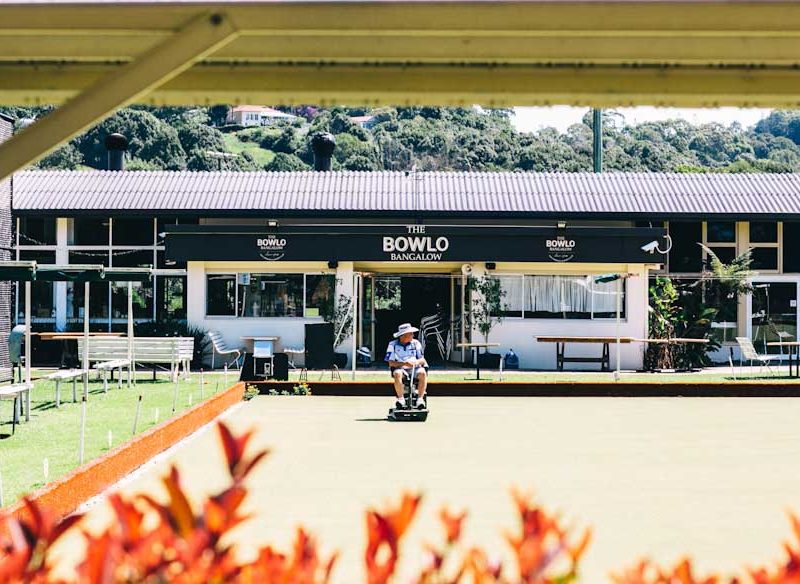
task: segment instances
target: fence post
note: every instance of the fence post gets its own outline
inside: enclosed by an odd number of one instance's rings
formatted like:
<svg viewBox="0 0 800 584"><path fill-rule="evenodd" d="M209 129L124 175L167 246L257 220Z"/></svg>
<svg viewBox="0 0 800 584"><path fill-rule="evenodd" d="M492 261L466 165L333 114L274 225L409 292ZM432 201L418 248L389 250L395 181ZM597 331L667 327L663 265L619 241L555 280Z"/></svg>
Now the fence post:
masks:
<svg viewBox="0 0 800 584"><path fill-rule="evenodd" d="M142 400L142 394L140 393L138 397L135 415L133 426L133 430L132 435L136 435L139 418L141 410Z"/></svg>
<svg viewBox="0 0 800 584"><path fill-rule="evenodd" d="M84 461L85 441L85 430L87 409L87 397L85 393L82 397L80 432L79 459L79 465L83 465Z"/></svg>

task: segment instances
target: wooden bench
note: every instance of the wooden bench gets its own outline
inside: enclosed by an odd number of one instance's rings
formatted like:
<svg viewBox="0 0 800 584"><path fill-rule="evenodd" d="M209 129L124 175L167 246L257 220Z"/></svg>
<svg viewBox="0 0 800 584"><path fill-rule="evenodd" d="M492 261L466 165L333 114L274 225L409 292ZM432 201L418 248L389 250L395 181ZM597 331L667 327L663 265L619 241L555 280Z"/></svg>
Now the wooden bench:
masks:
<svg viewBox="0 0 800 584"><path fill-rule="evenodd" d="M13 400L12 427L12 434L15 434L15 427L19 420L22 408L22 401L24 396L26 398L25 417L28 422L30 418L30 392L33 386L32 384L22 383L16 383L6 386L0 386L0 400L7 399Z"/></svg>
<svg viewBox="0 0 800 584"><path fill-rule="evenodd" d="M72 381L72 392L73 402L77 402L77 386L76 388L77 379L82 377L84 374L83 370L75 369L70 369L68 370L59 370L47 376L46 379L54 381L55 385L56 407L60 407L60 384L64 381Z"/></svg>
<svg viewBox="0 0 800 584"><path fill-rule="evenodd" d="M601 371L610 371L610 364L609 345L617 342L618 337L597 337L563 336L559 337L551 336L535 336L537 342L543 342L556 343L556 363L558 371L564 371L564 363L600 363L601 367ZM565 357L565 346L567 343L590 344L603 344L601 357ZM625 344L631 343L634 339L630 337L619 337L619 342Z"/></svg>
<svg viewBox="0 0 800 584"><path fill-rule="evenodd" d="M188 376L190 363L193 356L194 346L194 337L134 337L133 343L132 365L128 359L128 338L108 338L89 338L89 363L96 363L93 368L105 372L116 369L128 368L130 373L130 368L138 364L168 364L170 368L171 379L177 379L183 367L183 376ZM79 349L79 355L83 354L83 339L78 339ZM108 385L104 375L104 388Z"/></svg>

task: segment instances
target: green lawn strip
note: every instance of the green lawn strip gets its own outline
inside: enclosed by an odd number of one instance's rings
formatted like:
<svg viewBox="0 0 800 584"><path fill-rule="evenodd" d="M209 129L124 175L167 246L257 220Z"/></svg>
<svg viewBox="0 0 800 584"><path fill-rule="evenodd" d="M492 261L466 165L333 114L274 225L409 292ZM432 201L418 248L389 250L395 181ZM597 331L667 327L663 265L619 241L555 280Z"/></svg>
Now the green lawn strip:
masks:
<svg viewBox="0 0 800 584"><path fill-rule="evenodd" d="M266 150L260 147L257 143L251 142L241 141L236 134L225 134L224 139L226 147L231 153L239 154L246 152L252 155L257 164L264 166L270 162L276 154L270 150Z"/></svg>
<svg viewBox="0 0 800 584"><path fill-rule="evenodd" d="M23 495L45 485L42 460L49 459L49 481L60 478L78 466L81 404L72 402L71 383L62 384L61 392L62 406L55 409L55 384L34 375L35 384L32 396L31 420L17 425L15 434L11 436L11 401L0 401L0 472L2 476L5 506L11 504ZM108 431L112 431L112 448L131 438L138 397L141 390L143 398L137 434L156 425L156 409L158 409L158 423L172 417L174 384L162 375L154 383L150 373L138 373L136 385L129 390L126 384L120 389L112 382L106 395L102 389L102 382L92 380L89 386L85 443L85 463L108 451ZM179 386L176 413L188 408L191 394L192 406L200 401L199 374L193 373L190 381L180 381ZM223 377L205 376L203 395L206 399L224 387ZM78 382L78 400L83 386ZM230 375L229 384L236 380Z"/></svg>

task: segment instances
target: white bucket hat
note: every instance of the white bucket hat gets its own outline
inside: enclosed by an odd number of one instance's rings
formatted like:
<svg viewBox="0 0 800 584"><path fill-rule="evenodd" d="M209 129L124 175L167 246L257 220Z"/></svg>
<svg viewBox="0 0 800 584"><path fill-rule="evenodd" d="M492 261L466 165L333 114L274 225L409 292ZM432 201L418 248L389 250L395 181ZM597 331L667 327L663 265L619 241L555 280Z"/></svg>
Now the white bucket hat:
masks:
<svg viewBox="0 0 800 584"><path fill-rule="evenodd" d="M403 335L407 333L412 333L420 331L418 328L414 327L409 323L404 323L399 325L397 332L394 333L394 338L398 338Z"/></svg>

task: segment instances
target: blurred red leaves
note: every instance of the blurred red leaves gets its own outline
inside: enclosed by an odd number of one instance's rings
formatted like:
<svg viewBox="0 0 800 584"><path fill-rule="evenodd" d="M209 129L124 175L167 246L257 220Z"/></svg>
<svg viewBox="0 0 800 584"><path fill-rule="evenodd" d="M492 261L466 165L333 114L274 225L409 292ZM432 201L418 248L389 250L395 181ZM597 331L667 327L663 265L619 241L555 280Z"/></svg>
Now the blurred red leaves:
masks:
<svg viewBox="0 0 800 584"><path fill-rule="evenodd" d="M194 506L181 483L180 473L174 466L162 480L166 494L164 502L143 494L129 499L115 493L107 497L116 520L104 531L95 534L80 526L81 515L73 515L59 522L29 499L24 502L30 518L23 521L0 514L0 583L58 583L49 554L64 533L77 531L85 539L86 553L77 566L74 580L89 584L174 582L180 584L203 584L236 582L246 584L328 584L338 556L322 557L315 537L298 527L291 550L285 554L268 545L259 549L253 561L241 562L227 536L250 516L241 511L249 491L244 483L257 464L268 455L267 449L248 454L252 431L236 436L221 422L218 427L230 481L224 489ZM505 535L516 567L506 569L479 547L461 547L468 512L441 509L438 516L443 532L441 544L426 544L427 563L409 580L417 584L569 584L579 581L579 564L591 541L591 530L585 529L575 538L558 517L533 502L530 496L513 490L512 497L519 521L518 529ZM800 519L790 512L793 540L784 543L786 558L772 567L749 568L744 578L696 575L691 559L685 558L667 570L646 559L610 577L613 584L800 584ZM404 493L397 505L366 511L367 540L364 561L367 584L387 584L398 580L397 569L402 556L401 544L420 508L421 494Z"/></svg>

